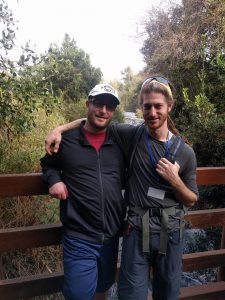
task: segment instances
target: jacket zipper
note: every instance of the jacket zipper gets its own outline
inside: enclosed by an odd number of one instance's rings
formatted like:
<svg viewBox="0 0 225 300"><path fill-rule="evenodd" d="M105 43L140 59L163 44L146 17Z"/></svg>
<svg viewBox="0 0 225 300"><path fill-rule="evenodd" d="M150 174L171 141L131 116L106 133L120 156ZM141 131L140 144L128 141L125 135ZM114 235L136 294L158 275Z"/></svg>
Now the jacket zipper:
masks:
<svg viewBox="0 0 225 300"><path fill-rule="evenodd" d="M101 206L102 222L103 231L102 236L102 243L104 242L105 238L105 233L104 235L105 229L105 209L104 196L103 185L102 181L101 168L100 157L99 152L97 152L98 162L99 179L100 186L101 198Z"/></svg>

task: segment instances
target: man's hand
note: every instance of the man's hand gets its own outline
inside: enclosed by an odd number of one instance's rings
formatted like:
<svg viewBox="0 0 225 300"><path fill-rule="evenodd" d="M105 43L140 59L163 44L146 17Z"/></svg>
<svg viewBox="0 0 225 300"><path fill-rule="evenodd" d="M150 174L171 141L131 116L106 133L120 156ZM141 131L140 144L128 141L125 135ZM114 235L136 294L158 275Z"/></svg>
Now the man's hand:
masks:
<svg viewBox="0 0 225 300"><path fill-rule="evenodd" d="M158 162L157 167L156 165L156 170L160 176L164 178L167 181L173 186L176 182L180 180L180 178L178 174L180 167L178 163L176 161L174 164L169 161L165 158L161 158Z"/></svg>
<svg viewBox="0 0 225 300"><path fill-rule="evenodd" d="M68 197L68 191L66 186L63 182L59 182L55 184L49 188L49 193L51 196L52 197L63 200L66 200Z"/></svg>
<svg viewBox="0 0 225 300"><path fill-rule="evenodd" d="M48 135L45 140L45 148L46 152L50 155L52 155L52 153L57 153L59 148L59 145L61 141L62 137L62 133L71 129L76 128L80 126L81 122L86 120L86 118L80 118L69 123L62 125L59 126L53 129Z"/></svg>
<svg viewBox="0 0 225 300"><path fill-rule="evenodd" d="M46 152L50 155L52 155L52 153L57 153L58 151L62 136L61 137L61 132L59 128L60 127L56 127L48 134L45 140L45 148Z"/></svg>
<svg viewBox="0 0 225 300"><path fill-rule="evenodd" d="M162 176L165 180L169 182L173 189L176 199L181 203L188 207L192 206L196 203L197 199L197 195L188 188L184 183L180 177L178 173L180 168L179 164L176 161L174 164L170 162L165 158L161 158L158 163L156 167L156 170L160 176Z"/></svg>

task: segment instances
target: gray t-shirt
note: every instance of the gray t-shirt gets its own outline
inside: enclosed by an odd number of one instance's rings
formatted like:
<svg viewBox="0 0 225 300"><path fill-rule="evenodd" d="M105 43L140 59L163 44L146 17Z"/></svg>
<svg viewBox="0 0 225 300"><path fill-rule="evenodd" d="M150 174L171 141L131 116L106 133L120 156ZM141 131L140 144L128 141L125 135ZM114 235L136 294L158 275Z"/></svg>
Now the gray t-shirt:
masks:
<svg viewBox="0 0 225 300"><path fill-rule="evenodd" d="M160 158L165 157L172 162L176 161L180 165L179 175L186 186L198 196L198 191L196 181L196 158L193 149L188 145L182 142L181 146L177 147L179 138L173 135L168 144L154 139L148 135L148 139L146 134L146 130L144 130L141 136L133 158L133 165L129 180L127 192L129 205L131 206L136 206L144 208L165 207L170 207L176 205L182 209L183 209L183 205L175 197L173 193L172 188L169 183L159 176L155 170L155 166L152 161L151 156L157 162ZM137 228L141 228L141 218L131 210L129 212L128 219L131 224ZM149 223L152 232L159 232L161 227L160 217L151 217ZM148 195L148 190L152 187L166 192L163 200ZM180 225L179 218L179 211L177 217L169 217L169 225L168 230L171 231L178 229ZM150 150L146 140L150 139ZM166 156L166 150L168 147L168 152ZM174 158L173 153L177 153Z"/></svg>

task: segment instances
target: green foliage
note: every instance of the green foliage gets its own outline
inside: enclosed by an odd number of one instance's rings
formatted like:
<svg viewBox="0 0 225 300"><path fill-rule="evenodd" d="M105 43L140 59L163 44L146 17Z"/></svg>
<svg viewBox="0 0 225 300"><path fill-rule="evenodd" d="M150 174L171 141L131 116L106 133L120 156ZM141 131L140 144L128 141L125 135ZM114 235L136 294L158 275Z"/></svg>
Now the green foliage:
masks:
<svg viewBox="0 0 225 300"><path fill-rule="evenodd" d="M118 105L114 114L113 121L121 123L125 122L124 121L124 111L121 105L119 105L119 107Z"/></svg>
<svg viewBox="0 0 225 300"><path fill-rule="evenodd" d="M53 198L52 198L49 196L41 196L39 200L42 207L42 212L39 216L40 223L43 224L55 223L59 222L60 217L59 216L59 204L60 200ZM36 199L35 201L37 201Z"/></svg>
<svg viewBox="0 0 225 300"><path fill-rule="evenodd" d="M197 208L200 209L212 209L216 207L216 208L225 207L225 192L224 185L219 185L221 186L216 185L214 186L203 186L199 187L200 199L197 204Z"/></svg>
<svg viewBox="0 0 225 300"><path fill-rule="evenodd" d="M61 47L55 45L51 45L48 51L45 55L42 55L42 59L40 64L32 68L32 73L41 86L46 89L55 97L63 96L64 101L73 101L77 102L86 96L93 87L95 85L101 81L102 74L99 68L94 68L91 64L89 55L85 53L82 49L78 48L75 41L66 34Z"/></svg>
<svg viewBox="0 0 225 300"><path fill-rule="evenodd" d="M193 101L189 99L188 93L188 89L186 88L187 89L183 89L183 91L185 106L183 110L187 110L188 113L189 111L189 119L191 122L191 127L197 127L193 129L198 129L198 126L195 125L201 125L201 128L208 129L209 125L217 119L217 115L215 112L215 108L214 106L209 100L204 93L200 93L199 95L196 95Z"/></svg>
<svg viewBox="0 0 225 300"><path fill-rule="evenodd" d="M123 81L124 82L116 84L118 85L118 89L120 96L121 101L121 105L125 111L128 111L135 112L139 105L139 93L140 91L142 78L140 74L134 74L130 67L126 67L122 73L123 77Z"/></svg>
<svg viewBox="0 0 225 300"><path fill-rule="evenodd" d="M176 124L182 134L187 136L192 143L196 152L199 166L211 166L224 165L225 161L223 156L225 143L224 144L225 121L224 111L225 87L225 57L224 53L225 45L225 29L224 25L225 11L224 1L218 0L214 1L208 0L192 0L179 3L174 3L165 9L160 8L151 10L145 25L146 38L143 44L142 51L146 65L145 72L149 74L156 73L162 73L170 79L177 89L177 102L174 110L172 114Z"/></svg>
<svg viewBox="0 0 225 300"><path fill-rule="evenodd" d="M220 52L218 48L218 52L217 54L213 59L208 62L207 63L205 68L206 76L205 80L206 82L205 86L205 90L211 102L214 103L215 107L217 108L218 112L222 113L224 110L225 88L225 53L221 50Z"/></svg>
<svg viewBox="0 0 225 300"><path fill-rule="evenodd" d="M146 64L145 72L149 74L156 73L162 73L172 81L176 87L179 100L177 104L177 111L182 110L183 102L182 92L183 88L188 88L192 100L200 92L201 86L201 72L205 71L206 77L205 82L206 86L205 91L207 96L218 108L223 109L224 90L225 74L222 64L218 58L221 58L224 63L225 35L224 19L225 17L225 9L224 0L190 0L179 3L175 3L168 8L163 10L162 7L149 11L149 17L146 21L145 28L146 37L141 52L143 53Z"/></svg>
<svg viewBox="0 0 225 300"><path fill-rule="evenodd" d="M0 23L1 27L0 40L0 53L1 55L4 51L6 52L11 49L12 49L14 45L15 33L15 20L14 20L12 12L4 0L0 0ZM4 58L4 57L0 55L0 69L4 69L6 66L7 62Z"/></svg>
<svg viewBox="0 0 225 300"><path fill-rule="evenodd" d="M218 166L225 165L225 157L220 153L223 153L225 148L225 142L224 138L225 130L225 112L216 109L216 105L212 103L206 95L206 74L202 72L200 79L201 83L200 92L191 100L188 89L183 89L183 94L184 104L182 108L179 112L176 112L176 123L183 132L193 144L197 156L198 166Z"/></svg>
<svg viewBox="0 0 225 300"><path fill-rule="evenodd" d="M78 102L74 102L71 100L66 102L62 102L61 108L61 112L64 117L69 121L72 121L81 118L85 118L87 114L86 103L86 99L82 99Z"/></svg>
<svg viewBox="0 0 225 300"><path fill-rule="evenodd" d="M3 132L0 138L0 173L10 173L31 172L35 172L40 171L40 165L39 160L45 154L44 147L44 141L47 134L52 128L60 123L65 123L66 121L63 117L61 113L60 105L54 109L50 115L46 115L45 109L39 109L33 113L33 118L35 125L32 129L22 134L14 136L11 140L6 137L7 133Z"/></svg>
<svg viewBox="0 0 225 300"><path fill-rule="evenodd" d="M159 71L165 74L169 73L181 64L184 74L194 67L192 62L195 62L197 69L202 65L204 56L205 60L210 60L217 55L219 49L224 49L225 43L224 37L225 33L224 23L225 9L224 0L190 0L172 4L166 9L159 8L149 11L149 18L146 22L145 26L146 38L143 45L142 50L147 66L148 71Z"/></svg>
<svg viewBox="0 0 225 300"><path fill-rule="evenodd" d="M50 95L38 87L35 81L29 76L24 77L12 76L9 74L2 73L0 76L0 110L1 118L0 120L1 132L5 131L7 134L7 138L12 138L15 134L25 132L29 130L35 123L33 118L34 114L32 114L40 108L44 108L49 112L55 104L56 100ZM36 96L39 95L39 98Z"/></svg>
<svg viewBox="0 0 225 300"><path fill-rule="evenodd" d="M0 122L0 134L7 133L9 139L12 135L12 134L19 131L27 129L32 123L30 115L35 109L35 103L31 99L33 96L34 85L29 78L25 79L17 76L17 70L18 64L11 61L8 57L8 52L14 47L15 33L15 21L11 12L4 0L0 0L0 24L2 25L2 29L0 41L0 113L1 117ZM28 61L30 57L23 57Z"/></svg>
<svg viewBox="0 0 225 300"><path fill-rule="evenodd" d="M34 120L32 119L33 113L36 110L40 107L44 107L49 110L51 109L54 102L52 96L47 94L45 90L41 89L37 82L34 80L29 72L22 72L22 70L26 68L31 64L37 63L38 58L30 48L28 44L24 47L22 47L23 51L18 62L12 61L9 58L9 51L14 47L15 33L15 25L16 23L10 10L4 0L0 0L0 23L2 26L2 35L0 41L0 116L1 114L0 123L0 134L9 139L13 138L15 134L27 131L34 124Z"/></svg>
<svg viewBox="0 0 225 300"><path fill-rule="evenodd" d="M0 73L0 110L1 118L0 122L1 128L0 132L5 135L6 138L10 139L16 134L28 131L35 123L34 118L34 112L40 108L44 108L46 113L50 113L58 104L60 99L67 102L67 107L71 107L74 101L79 102L82 98L86 97L91 88L100 81L102 75L100 69L92 67L89 57L85 52L77 47L75 41L70 39L69 35L65 35L65 38L60 48L56 46L52 45L47 54L38 58L30 48L28 44L23 48L24 51L16 65L8 66L8 70Z"/></svg>

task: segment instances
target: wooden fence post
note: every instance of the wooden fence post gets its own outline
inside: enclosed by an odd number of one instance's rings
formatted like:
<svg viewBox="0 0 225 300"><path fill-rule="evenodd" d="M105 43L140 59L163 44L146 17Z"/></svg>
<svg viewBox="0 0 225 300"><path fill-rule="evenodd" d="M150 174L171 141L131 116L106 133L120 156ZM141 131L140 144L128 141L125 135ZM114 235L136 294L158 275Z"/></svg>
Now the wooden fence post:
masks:
<svg viewBox="0 0 225 300"><path fill-rule="evenodd" d="M0 280L5 278L4 277L3 274L4 276L3 267L2 254L0 251Z"/></svg>
<svg viewBox="0 0 225 300"><path fill-rule="evenodd" d="M217 280L220 281L225 281L225 267L220 267L219 269L218 276ZM221 249L225 249L225 228L224 226L222 230L221 243Z"/></svg>

